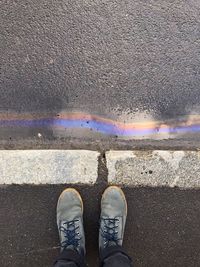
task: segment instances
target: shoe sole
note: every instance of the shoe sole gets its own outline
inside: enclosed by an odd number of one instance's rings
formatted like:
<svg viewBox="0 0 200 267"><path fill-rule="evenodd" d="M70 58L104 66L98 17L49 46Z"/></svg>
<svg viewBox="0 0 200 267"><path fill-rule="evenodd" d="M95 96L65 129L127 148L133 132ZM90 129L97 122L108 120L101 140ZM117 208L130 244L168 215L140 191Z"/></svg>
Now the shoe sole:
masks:
<svg viewBox="0 0 200 267"><path fill-rule="evenodd" d="M120 187L116 186L109 186L104 192L102 196L101 203L102 205L102 201L105 196L105 195L107 192L108 191L111 189L114 189L118 191L122 197L125 203L126 209L126 217L127 215L127 210L128 210L126 198L124 193Z"/></svg>
<svg viewBox="0 0 200 267"><path fill-rule="evenodd" d="M58 201L59 203L59 200L63 197L61 196L67 192L74 192L77 196L79 199L81 203L82 209L82 215L83 213L83 208L84 210L83 202L82 198L80 194L76 189L72 188L68 188L64 190L63 190L59 197Z"/></svg>

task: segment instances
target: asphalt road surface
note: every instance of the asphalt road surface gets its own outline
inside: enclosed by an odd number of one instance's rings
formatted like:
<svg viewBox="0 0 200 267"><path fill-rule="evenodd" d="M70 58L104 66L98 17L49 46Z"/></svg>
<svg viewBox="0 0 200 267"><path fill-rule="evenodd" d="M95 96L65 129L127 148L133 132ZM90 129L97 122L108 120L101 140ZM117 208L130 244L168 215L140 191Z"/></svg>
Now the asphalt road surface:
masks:
<svg viewBox="0 0 200 267"><path fill-rule="evenodd" d="M128 203L128 217L124 243L124 247L133 259L135 267L189 267L187 266L195 267L199 266L200 260L200 249L199 245L200 233L199 223L200 195L198 190L190 190L186 191L177 189L155 188L124 188ZM51 266L59 252L59 245L55 213L57 200L59 195L65 186L13 186L1 188L0 193L1 206L0 209L0 225L1 229L0 242L0 249L1 253L0 262L1 267L47 267ZM74 186L81 191L85 206L85 222L87 253L87 261L91 267L98 267L98 226L101 195L106 185L101 183L94 186Z"/></svg>
<svg viewBox="0 0 200 267"><path fill-rule="evenodd" d="M182 0L166 1L157 0L145 1L140 0L114 1L83 1L79 0L73 1L58 0L54 1L40 0L33 1L23 0L8 1L4 0L0 4L0 43L1 47L0 52L1 71L0 76L0 120L1 127L0 136L1 140L34 138L43 136L49 140L69 136L87 137L95 127L102 127L92 125L89 130L85 130L81 132L72 129L67 132L69 125L62 125L62 130L53 124L52 118L71 112L77 111L127 123L137 121L143 122L147 121L156 122L153 128L158 129L164 123L169 128L180 124L180 117L183 124L191 124L195 126L188 131L177 129L170 136L168 132L160 138L182 138L186 140L199 140L200 122L199 116L200 110L200 2L196 0L186 1ZM42 121L33 126L24 122L20 124L19 120L38 118L47 116L52 120L46 122ZM13 125L6 124L5 119L15 121ZM148 138L143 133L139 134L143 138ZM105 130L108 137L111 130ZM116 130L110 134L119 135ZM191 119L191 114L197 117Z"/></svg>

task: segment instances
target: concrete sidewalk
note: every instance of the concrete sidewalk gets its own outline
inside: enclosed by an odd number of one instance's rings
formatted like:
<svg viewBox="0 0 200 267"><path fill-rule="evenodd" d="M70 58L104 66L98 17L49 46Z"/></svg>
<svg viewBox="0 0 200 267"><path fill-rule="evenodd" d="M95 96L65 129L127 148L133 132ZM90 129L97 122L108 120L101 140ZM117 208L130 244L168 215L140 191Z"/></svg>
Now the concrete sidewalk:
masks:
<svg viewBox="0 0 200 267"><path fill-rule="evenodd" d="M0 267L46 267L51 266L54 259L59 252L59 244L56 226L55 210L58 197L62 190L68 186L72 186L78 189L83 197L85 209L85 224L87 248L87 259L89 266L94 267L98 266L98 225L101 195L108 184L120 184L123 188L127 198L129 211L124 246L133 259L136 267L174 267L200 266L200 250L199 246L200 234L200 198L199 181L200 177L199 166L199 151L109 151L103 154L95 151L73 150L28 150L24 151L0 150L0 169L1 173L0 180L1 185L0 190L0 226L2 230L0 237L0 249L1 253L0 262Z"/></svg>

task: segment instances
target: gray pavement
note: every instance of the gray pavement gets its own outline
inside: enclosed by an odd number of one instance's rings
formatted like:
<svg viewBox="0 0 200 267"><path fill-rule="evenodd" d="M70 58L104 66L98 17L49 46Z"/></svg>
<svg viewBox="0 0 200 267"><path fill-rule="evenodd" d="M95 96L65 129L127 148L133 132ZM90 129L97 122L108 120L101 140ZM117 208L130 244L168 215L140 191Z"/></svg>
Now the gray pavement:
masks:
<svg viewBox="0 0 200 267"><path fill-rule="evenodd" d="M190 114L200 114L199 104L200 70L200 5L198 0L186 1L182 0L168 1L144 1L138 0L134 1L128 0L124 2L116 0L102 1L56 1L50 2L46 0L30 1L26 0L16 1L7 1L3 0L0 4L0 22L2 26L0 32L1 43L0 56L1 67L0 86L0 108L1 116L6 114L12 118L16 114L22 117L27 113L33 118L40 114L48 114L53 118L64 112L77 111L95 114L121 121L129 122L139 118L142 121L149 120L167 122L168 127L176 125L181 116L186 123ZM11 128L1 127L0 140L20 139L22 144L25 139L38 137L38 133L48 140L66 137L67 133L58 131L47 125L39 128L16 126ZM182 139L199 141L198 129L195 135L183 133L179 134L178 138ZM80 132L81 138L90 136L91 132ZM76 135L76 131L68 133L68 137ZM98 134L94 139L99 138Z"/></svg>

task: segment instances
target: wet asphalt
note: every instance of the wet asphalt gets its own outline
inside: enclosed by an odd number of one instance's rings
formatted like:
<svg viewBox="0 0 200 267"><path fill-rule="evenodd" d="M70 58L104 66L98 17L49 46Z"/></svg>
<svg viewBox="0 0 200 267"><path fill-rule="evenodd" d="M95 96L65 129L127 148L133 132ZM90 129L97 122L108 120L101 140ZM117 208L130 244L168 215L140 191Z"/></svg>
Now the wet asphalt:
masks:
<svg viewBox="0 0 200 267"><path fill-rule="evenodd" d="M8 1L2 0L0 6L1 41L0 58L1 65L0 82L0 114L10 114L11 119L16 114L23 118L25 113L33 117L37 114L47 114L52 118L63 112L79 111L98 115L120 121L141 120L169 121L169 126L175 126L181 116L187 122L191 114L200 114L200 90L200 63L199 59L200 51L199 37L200 37L199 16L200 4L198 0L187 1L181 0L168 1L156 0L147 1L139 0L128 0L124 2L119 0L98 1L72 1L58 0L54 1L42 0L31 1L27 0ZM0 142L20 139L22 144L24 140L29 138L33 139L39 132L46 140L59 139L63 135L50 127L42 127L38 129L28 128L15 127L0 129ZM182 133L178 137L187 141L200 140L199 131L195 135ZM80 135L88 138L88 132Z"/></svg>

